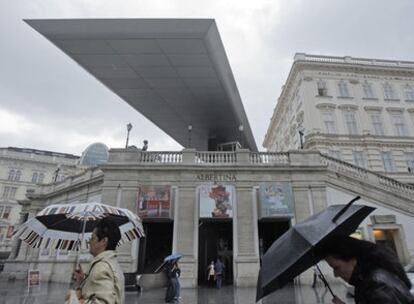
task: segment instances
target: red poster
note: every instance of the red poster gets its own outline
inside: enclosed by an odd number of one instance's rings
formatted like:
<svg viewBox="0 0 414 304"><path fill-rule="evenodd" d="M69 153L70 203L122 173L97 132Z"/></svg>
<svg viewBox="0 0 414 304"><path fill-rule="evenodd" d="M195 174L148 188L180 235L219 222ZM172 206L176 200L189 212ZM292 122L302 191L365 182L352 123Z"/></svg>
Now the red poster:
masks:
<svg viewBox="0 0 414 304"><path fill-rule="evenodd" d="M171 199L170 195L171 191L171 186L141 186L138 197L138 215L142 218L166 218L170 217L170 204Z"/></svg>

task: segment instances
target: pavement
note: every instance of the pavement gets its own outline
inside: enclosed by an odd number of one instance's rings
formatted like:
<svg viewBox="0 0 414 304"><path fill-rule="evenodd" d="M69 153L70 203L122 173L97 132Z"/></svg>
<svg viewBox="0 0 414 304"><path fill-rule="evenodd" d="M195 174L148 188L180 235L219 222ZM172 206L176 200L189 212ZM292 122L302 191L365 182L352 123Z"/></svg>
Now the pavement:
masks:
<svg viewBox="0 0 414 304"><path fill-rule="evenodd" d="M41 283L41 287L35 287L28 291L26 282L1 280L0 283L0 304L51 304L64 303L64 296L68 288L68 284L50 283ZM236 288L232 286L224 286L223 288L217 289L204 287L192 288L182 288L180 304L254 304L256 292L255 288ZM328 291L321 285L316 288L312 288L308 285L304 285L300 286L291 284L276 292L264 298L261 303L263 304L280 303L299 303L303 304L324 303L331 303L332 298ZM126 292L125 297L125 304L147 304L164 303L165 288L144 290L142 293L132 292ZM344 285L340 284L333 284L332 287L334 293L347 303L354 303L353 299L346 296L346 291Z"/></svg>

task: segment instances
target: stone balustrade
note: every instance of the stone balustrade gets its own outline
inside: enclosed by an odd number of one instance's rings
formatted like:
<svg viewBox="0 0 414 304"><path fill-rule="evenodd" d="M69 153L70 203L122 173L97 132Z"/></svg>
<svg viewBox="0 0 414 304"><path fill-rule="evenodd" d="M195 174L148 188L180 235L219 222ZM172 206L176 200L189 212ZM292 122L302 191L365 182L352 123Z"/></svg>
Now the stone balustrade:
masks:
<svg viewBox="0 0 414 304"><path fill-rule="evenodd" d="M373 185L383 189L385 187L389 191L402 196L406 197L412 201L414 197L414 186L407 184L402 183L394 179L378 174L374 172L354 165L331 157L325 155L321 155L321 162L326 165L332 170L342 174L351 176L356 179L364 182L368 181Z"/></svg>
<svg viewBox="0 0 414 304"><path fill-rule="evenodd" d="M410 61L399 61L378 59L358 58L354 58L350 56L339 57L337 56L332 56L314 55L302 53L297 53L294 58L295 61L325 62L332 63L340 63L355 64L377 66L397 67L401 67L414 68L414 62Z"/></svg>

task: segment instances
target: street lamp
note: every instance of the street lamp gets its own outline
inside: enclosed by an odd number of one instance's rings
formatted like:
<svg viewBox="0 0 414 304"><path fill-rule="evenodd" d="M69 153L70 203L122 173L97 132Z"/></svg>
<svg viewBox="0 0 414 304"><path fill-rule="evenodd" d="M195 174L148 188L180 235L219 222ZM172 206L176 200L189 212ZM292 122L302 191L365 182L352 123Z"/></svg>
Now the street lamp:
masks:
<svg viewBox="0 0 414 304"><path fill-rule="evenodd" d="M127 128L127 132L126 143L125 148L128 148L129 139L129 135L131 130L133 127L134 126L130 123L129 122L126 126Z"/></svg>
<svg viewBox="0 0 414 304"><path fill-rule="evenodd" d="M303 138L305 130L303 126L299 126L298 129L300 140L300 148L303 149Z"/></svg>
<svg viewBox="0 0 414 304"><path fill-rule="evenodd" d="M188 125L188 148L191 148L191 137L192 125Z"/></svg>

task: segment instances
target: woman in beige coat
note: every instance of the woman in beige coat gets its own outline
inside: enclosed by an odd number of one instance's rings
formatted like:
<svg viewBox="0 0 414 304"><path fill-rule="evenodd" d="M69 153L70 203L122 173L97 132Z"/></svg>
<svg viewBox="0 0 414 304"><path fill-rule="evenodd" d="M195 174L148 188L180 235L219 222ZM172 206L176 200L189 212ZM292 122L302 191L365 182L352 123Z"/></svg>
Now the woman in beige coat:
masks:
<svg viewBox="0 0 414 304"><path fill-rule="evenodd" d="M85 274L81 269L76 271L74 275L76 281L79 285L78 297L80 303L91 304L124 304L124 278L122 270L117 262L115 249L121 237L119 229L115 223L109 219L105 218L99 222L93 231L89 244L89 250L93 258L90 262L89 269Z"/></svg>

